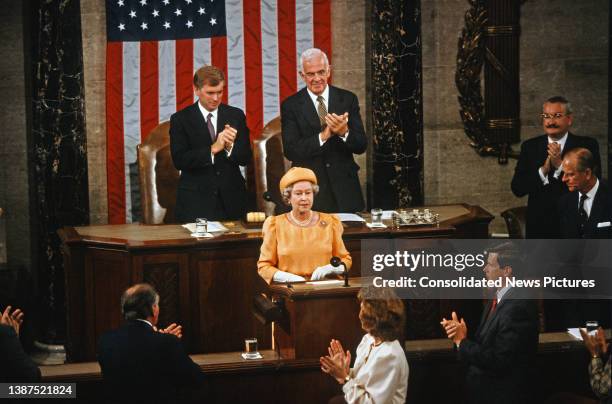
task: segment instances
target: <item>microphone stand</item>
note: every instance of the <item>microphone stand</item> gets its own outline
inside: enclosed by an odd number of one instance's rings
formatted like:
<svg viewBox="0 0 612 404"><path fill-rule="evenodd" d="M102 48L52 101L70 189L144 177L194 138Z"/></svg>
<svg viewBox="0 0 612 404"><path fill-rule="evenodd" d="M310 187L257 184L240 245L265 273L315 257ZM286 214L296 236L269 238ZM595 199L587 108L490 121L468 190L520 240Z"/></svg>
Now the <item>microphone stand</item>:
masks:
<svg viewBox="0 0 612 404"><path fill-rule="evenodd" d="M333 267L337 267L341 265L344 267L343 275L344 283L343 287L349 287L349 280L348 271L345 263L338 257L335 256L331 258L330 263Z"/></svg>

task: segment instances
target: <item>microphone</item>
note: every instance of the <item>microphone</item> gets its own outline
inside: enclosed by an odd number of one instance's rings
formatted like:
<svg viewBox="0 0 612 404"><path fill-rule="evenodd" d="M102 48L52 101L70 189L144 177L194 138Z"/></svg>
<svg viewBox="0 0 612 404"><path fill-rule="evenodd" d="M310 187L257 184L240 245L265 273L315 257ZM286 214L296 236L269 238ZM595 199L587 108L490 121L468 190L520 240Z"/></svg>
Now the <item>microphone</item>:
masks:
<svg viewBox="0 0 612 404"><path fill-rule="evenodd" d="M334 256L330 259L330 263L333 267L337 267L341 265L344 267L343 275L344 281L344 287L349 287L348 275L348 271L346 265L339 257L335 256Z"/></svg>

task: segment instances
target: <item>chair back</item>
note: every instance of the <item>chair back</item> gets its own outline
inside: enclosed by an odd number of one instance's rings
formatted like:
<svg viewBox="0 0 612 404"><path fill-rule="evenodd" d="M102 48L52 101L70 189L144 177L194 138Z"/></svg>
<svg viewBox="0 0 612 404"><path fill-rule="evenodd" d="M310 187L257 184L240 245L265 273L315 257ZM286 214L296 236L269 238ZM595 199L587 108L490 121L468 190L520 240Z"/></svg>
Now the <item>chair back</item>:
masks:
<svg viewBox="0 0 612 404"><path fill-rule="evenodd" d="M288 210L282 199L278 186L280 179L292 164L284 157L281 133L281 124L280 117L276 117L264 127L261 137L253 142L253 151L255 170L256 204L259 211L263 211L268 215L279 214Z"/></svg>
<svg viewBox="0 0 612 404"><path fill-rule="evenodd" d="M527 209L524 205L519 207L510 208L500 213L504 219L506 223L508 232L510 238L515 239L526 239L526 215Z"/></svg>
<svg viewBox="0 0 612 404"><path fill-rule="evenodd" d="M170 151L169 120L158 125L137 148L139 177L143 223L150 224L176 223L175 213L176 195L180 173L174 166Z"/></svg>

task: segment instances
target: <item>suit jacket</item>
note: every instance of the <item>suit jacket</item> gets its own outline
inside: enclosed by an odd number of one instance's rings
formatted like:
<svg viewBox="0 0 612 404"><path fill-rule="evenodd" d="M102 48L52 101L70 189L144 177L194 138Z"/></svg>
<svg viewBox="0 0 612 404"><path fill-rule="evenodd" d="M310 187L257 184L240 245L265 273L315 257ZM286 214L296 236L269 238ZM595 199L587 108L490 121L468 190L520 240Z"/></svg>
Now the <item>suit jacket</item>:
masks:
<svg viewBox="0 0 612 404"><path fill-rule="evenodd" d="M595 195L591 209L590 214L584 229L583 239L594 239L603 238L607 239L612 238L612 198L608 184L600 180L598 189ZM566 194L561 197L559 203L560 228L562 237L570 239L581 238L578 231L579 216L578 214L579 200L580 196L578 191L574 191Z"/></svg>
<svg viewBox="0 0 612 404"><path fill-rule="evenodd" d="M546 159L548 142L547 135L542 135L523 142L511 185L513 193L518 197L528 195L526 223L526 238L559 238L560 234L557 206L560 197L568 191L566 186L562 181L562 172L558 179L551 179L547 185L543 185L538 171ZM601 167L599 148L597 141L591 137L579 136L569 133L563 149L562 156L573 148L582 147L589 149L593 154L597 167Z"/></svg>
<svg viewBox="0 0 612 404"><path fill-rule="evenodd" d="M470 403L529 403L530 391L530 368L537 352L538 342L538 320L536 301L511 299L518 296L516 290L510 289L498 304L495 311L489 316L490 304L483 313L480 324L473 338L462 340L459 349L459 358L468 365L466 381Z"/></svg>
<svg viewBox="0 0 612 404"><path fill-rule="evenodd" d="M203 375L199 367L189 357L183 349L181 341L175 336L154 331L150 325L142 321L136 320L126 322L121 328L102 334L98 344L98 359L110 398L116 401L135 402L172 402L177 399L176 396L179 386L196 386L203 381Z"/></svg>
<svg viewBox="0 0 612 404"><path fill-rule="evenodd" d="M316 174L320 190L314 201L313 209L324 212L356 212L364 210L364 202L358 176L359 167L354 160L353 154L363 154L367 147L367 140L360 115L357 97L351 92L329 85L328 112L342 114L348 111L349 117L348 125L349 132L346 142L334 135L321 146L319 139L321 128L317 112L306 88L287 98L281 105L282 134L284 153L287 159L291 161L293 166L305 167L313 170ZM337 206L333 206L333 199L335 199Z"/></svg>
<svg viewBox="0 0 612 404"><path fill-rule="evenodd" d="M211 153L212 140L208 131L206 121L196 102L171 116L170 123L170 143L172 159L176 168L181 171L177 193L176 216L180 222L193 222L195 218L201 217L211 220L236 219L244 216L247 208L247 195L245 181L238 166L248 164L252 158L248 129L243 111L237 108L222 104L218 108L217 126L216 131L218 135L227 123L238 131L237 136L230 156L224 151L217 153L212 162ZM221 199L227 217L216 217L215 207Z"/></svg>
<svg viewBox="0 0 612 404"><path fill-rule="evenodd" d="M11 326L0 324L0 382L39 382L41 378L40 369L24 351L21 344L18 336L15 331Z"/></svg>

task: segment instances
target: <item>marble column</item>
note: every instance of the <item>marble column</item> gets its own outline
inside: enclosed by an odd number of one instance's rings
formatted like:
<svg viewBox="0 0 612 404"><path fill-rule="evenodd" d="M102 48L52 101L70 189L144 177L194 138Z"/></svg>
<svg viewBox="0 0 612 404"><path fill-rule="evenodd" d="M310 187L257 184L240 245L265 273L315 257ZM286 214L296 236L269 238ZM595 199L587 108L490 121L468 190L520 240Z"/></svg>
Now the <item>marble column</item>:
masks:
<svg viewBox="0 0 612 404"><path fill-rule="evenodd" d="M35 174L35 202L38 218L39 246L39 284L42 295L41 322L41 339L46 342L62 342L65 332L64 283L62 261L57 230L65 225L84 225L89 223L86 141L85 136L83 70L80 13L79 0L41 1L31 2L31 70L28 74L32 74L32 116L33 158Z"/></svg>
<svg viewBox="0 0 612 404"><path fill-rule="evenodd" d="M405 207L423 204L422 103L420 13L420 1L380 0L373 2L371 24L371 45L373 153L372 158L373 177L372 207L388 208Z"/></svg>

